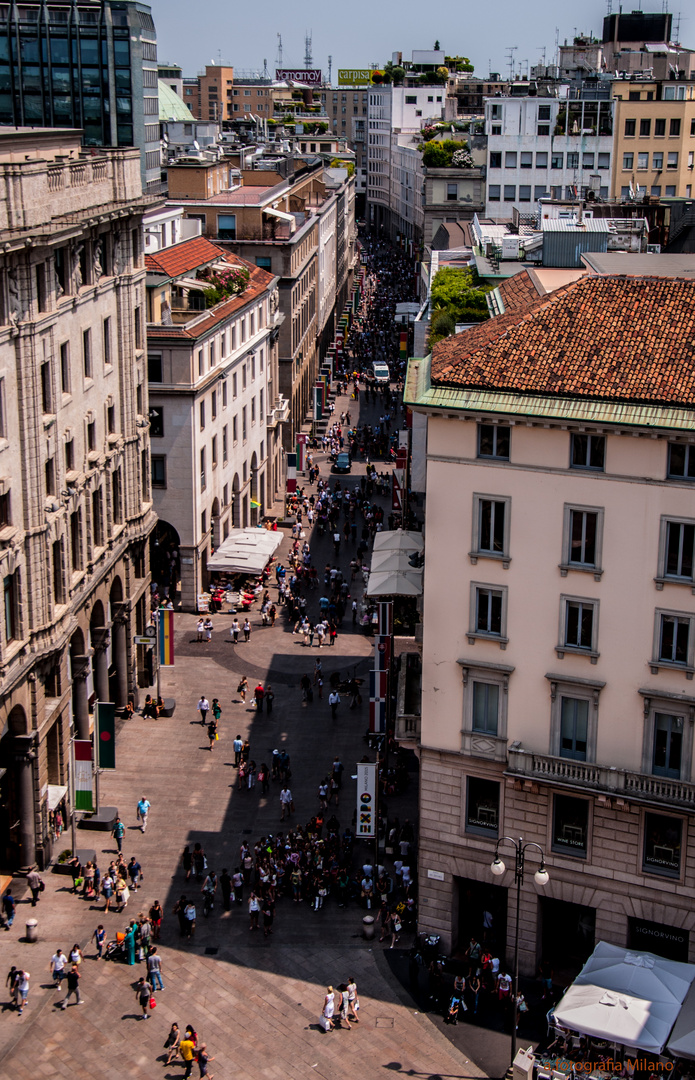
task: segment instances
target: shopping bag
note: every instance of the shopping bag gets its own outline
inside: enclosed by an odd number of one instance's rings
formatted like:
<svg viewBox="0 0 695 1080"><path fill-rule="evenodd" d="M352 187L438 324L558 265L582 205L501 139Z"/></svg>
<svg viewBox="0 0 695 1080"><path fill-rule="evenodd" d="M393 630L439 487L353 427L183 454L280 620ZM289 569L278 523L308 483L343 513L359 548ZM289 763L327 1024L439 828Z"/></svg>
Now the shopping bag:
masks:
<svg viewBox="0 0 695 1080"><path fill-rule="evenodd" d="M157 1005L154 995L151 995L149 1001L149 1005L151 1010L155 1009Z"/></svg>

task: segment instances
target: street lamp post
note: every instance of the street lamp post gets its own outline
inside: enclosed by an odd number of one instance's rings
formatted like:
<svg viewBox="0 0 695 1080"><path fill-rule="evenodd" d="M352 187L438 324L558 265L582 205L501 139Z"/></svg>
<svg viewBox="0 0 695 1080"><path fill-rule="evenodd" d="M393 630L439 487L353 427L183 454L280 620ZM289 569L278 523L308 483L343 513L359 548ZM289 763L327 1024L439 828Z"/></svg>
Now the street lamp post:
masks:
<svg viewBox="0 0 695 1080"><path fill-rule="evenodd" d="M508 836L504 836L497 841L494 860L491 866L491 870L494 875L499 876L505 874L506 866L499 856L499 846L506 842L512 845L515 853L514 880L517 888L516 899L516 912L514 958L514 978L512 1012L511 1057L512 1064L516 1056L517 1045L516 1028L518 989L519 923L520 915L520 892L524 877L525 861L525 853L528 848L535 848L540 854L540 866L533 876L537 885L542 887L546 885L549 879L549 875L545 866L543 849L537 843L531 842L523 843L523 837L516 840Z"/></svg>

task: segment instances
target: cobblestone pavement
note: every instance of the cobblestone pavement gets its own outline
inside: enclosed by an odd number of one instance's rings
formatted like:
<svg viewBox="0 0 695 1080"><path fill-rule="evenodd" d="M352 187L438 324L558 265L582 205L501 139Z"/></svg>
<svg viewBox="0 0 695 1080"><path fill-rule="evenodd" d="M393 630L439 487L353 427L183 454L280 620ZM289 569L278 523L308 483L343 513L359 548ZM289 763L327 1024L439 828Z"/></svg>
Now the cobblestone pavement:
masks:
<svg viewBox="0 0 695 1080"><path fill-rule="evenodd" d="M15 963L30 970L32 987L28 1006L20 1017L5 1003L0 1034L0 1076L18 1080L177 1077L183 1074L182 1062L164 1068L162 1045L172 1021L193 1025L215 1059L210 1071L219 1079L349 1077L372 1080L388 1071L411 1076L458 1078L483 1076L414 1005L391 972L378 944L361 939L363 910L354 904L341 911L332 900L319 912L281 900L272 938L249 932L245 906L224 914L217 905L207 921L198 902L198 924L192 944L183 943L171 908L183 891L200 901L199 886L184 883L179 856L184 844L201 841L215 870L235 867L240 843L280 829L279 783L272 783L269 794L236 790L231 741L238 732L249 738L255 762L269 761L273 747L286 746L292 757L292 786L297 819L305 823L317 809L316 786L338 751L347 768L338 814L344 829L351 819L355 800L354 764L366 752L367 694L361 711L349 712L345 703L334 723L326 699L303 705L298 683L303 671L312 671L317 648L306 648L281 617L274 628L262 628L256 610L250 643L234 646L228 641L232 615L217 614L211 645L196 643L193 615L176 615L176 666L162 673L162 694L177 698L175 716L157 721L137 717L121 724L117 739L117 770L101 777L101 804L117 806L127 828L123 849L127 860L134 853L143 866L144 882L121 916L71 895L66 877L46 874L46 889L35 911L22 901L12 931L1 936L5 972ZM159 898L166 911L160 946L165 991L156 994L158 1005L147 1022L140 1020L134 988L142 968L96 961L90 937L100 921L111 939L130 917L147 908ZM354 975L361 1000L360 1024L349 1031L321 1032L318 1021L326 985L339 983ZM59 944L67 953L76 940L85 953L80 987L86 1004L61 1011L49 972L49 959ZM321 649L326 684L332 671L369 671L372 641L346 625L335 646ZM241 704L235 691L241 674L247 674L251 690L259 678L272 683L276 696L271 717ZM221 700L221 737L212 754L195 706L201 692ZM78 847L95 847L103 870L117 848L105 833L78 831ZM144 793L152 804L148 829L143 835L136 824L135 804ZM416 794L413 789L390 807L391 814L412 815ZM26 917L39 918L39 943L22 943ZM311 545L315 563L321 569L331 555L326 538ZM344 569L351 556L349 544L340 561ZM358 484L359 466L348 481Z"/></svg>

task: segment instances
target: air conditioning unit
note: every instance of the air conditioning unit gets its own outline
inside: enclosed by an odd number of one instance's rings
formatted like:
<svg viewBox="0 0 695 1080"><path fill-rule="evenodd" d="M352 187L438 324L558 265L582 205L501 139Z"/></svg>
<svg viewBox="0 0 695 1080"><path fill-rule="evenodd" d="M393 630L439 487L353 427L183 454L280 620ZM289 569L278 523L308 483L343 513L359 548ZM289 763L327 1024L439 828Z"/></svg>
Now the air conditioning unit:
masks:
<svg viewBox="0 0 695 1080"><path fill-rule="evenodd" d="M661 254L661 244L647 244L646 249L647 254Z"/></svg>

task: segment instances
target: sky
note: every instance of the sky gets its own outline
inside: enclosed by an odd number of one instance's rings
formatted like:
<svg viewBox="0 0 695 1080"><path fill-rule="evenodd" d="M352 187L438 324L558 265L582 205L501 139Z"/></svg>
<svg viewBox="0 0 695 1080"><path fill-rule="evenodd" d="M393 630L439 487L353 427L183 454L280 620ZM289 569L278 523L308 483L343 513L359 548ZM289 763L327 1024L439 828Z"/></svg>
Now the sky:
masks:
<svg viewBox="0 0 695 1080"><path fill-rule="evenodd" d="M361 68L376 63L381 67L396 50L409 58L412 49L432 49L437 38L447 54L468 56L478 74L487 75L490 70L509 75L509 48L514 47L515 72L524 74L527 66L540 62L546 49L546 63L552 62L558 29L560 43L580 32L600 35L608 0L589 0L571 5L565 0L439 0L431 6L421 0L358 0L326 4L295 7L279 0L264 0L262 7L220 0L204 0L200 7L188 0L149 0L157 29L159 62L181 64L185 76L193 76L212 60L229 62L240 72L262 72L264 58L273 76L278 52L278 34L282 35L283 67L304 67L305 32L312 33L313 65L327 74L328 56L332 54L332 82L337 83L338 68ZM662 1L644 2L644 11L662 11ZM681 40L688 45L688 20L681 18ZM639 6L639 0L627 1L625 11Z"/></svg>

